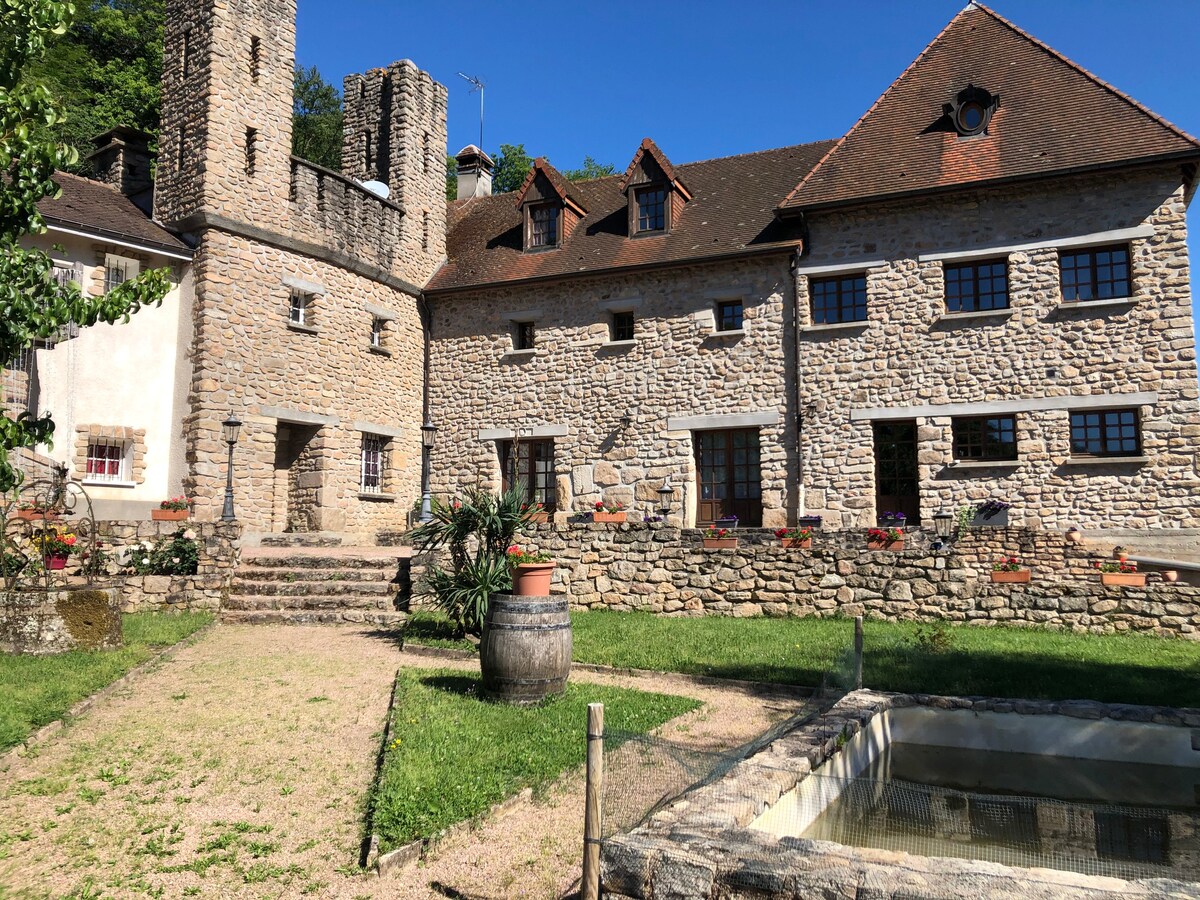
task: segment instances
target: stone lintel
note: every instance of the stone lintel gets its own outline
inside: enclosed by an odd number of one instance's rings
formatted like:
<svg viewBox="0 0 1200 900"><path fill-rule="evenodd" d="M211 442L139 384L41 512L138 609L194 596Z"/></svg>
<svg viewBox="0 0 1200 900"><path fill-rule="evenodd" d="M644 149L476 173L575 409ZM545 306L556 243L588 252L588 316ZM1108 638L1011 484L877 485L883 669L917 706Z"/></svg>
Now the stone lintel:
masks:
<svg viewBox="0 0 1200 900"><path fill-rule="evenodd" d="M337 425L340 421L338 417L313 413L294 409L271 406L261 406L260 414L281 422L306 425L327 426Z"/></svg>
<svg viewBox="0 0 1200 900"><path fill-rule="evenodd" d="M311 281L295 276L284 276L282 280L284 285L305 293L317 295L324 295L328 293L327 289L319 283Z"/></svg>
<svg viewBox="0 0 1200 900"><path fill-rule="evenodd" d="M389 426L376 423L361 421L352 421L351 426L354 430L359 432L393 438L400 438L406 436L406 429L396 426Z"/></svg>
<svg viewBox="0 0 1200 900"><path fill-rule="evenodd" d="M778 410L760 412L674 417L668 418L666 431L688 431L718 429L726 429L776 425L780 422Z"/></svg>
<svg viewBox="0 0 1200 900"><path fill-rule="evenodd" d="M1158 392L1133 392L1127 393L1084 395L1071 395L1008 400L950 403L916 406L873 407L850 410L850 421L890 420L923 417L950 417L964 415L983 415L1048 410L1065 410L1154 405L1158 399Z"/></svg>
<svg viewBox="0 0 1200 900"><path fill-rule="evenodd" d="M1022 243L945 251L918 255L917 260L921 262L948 260L966 260L991 256L1001 256L1016 252L1032 250L1070 248L1150 238L1156 233L1153 225L1141 225L1132 227L1054 239L1046 239Z"/></svg>
<svg viewBox="0 0 1200 900"><path fill-rule="evenodd" d="M567 425L550 425L519 427L517 429L505 428L482 429L477 433L480 441L509 440L523 438L567 437L569 433Z"/></svg>
<svg viewBox="0 0 1200 900"><path fill-rule="evenodd" d="M363 307L366 312L377 318L387 321L396 321L400 316L397 312L390 310L368 301L364 301Z"/></svg>

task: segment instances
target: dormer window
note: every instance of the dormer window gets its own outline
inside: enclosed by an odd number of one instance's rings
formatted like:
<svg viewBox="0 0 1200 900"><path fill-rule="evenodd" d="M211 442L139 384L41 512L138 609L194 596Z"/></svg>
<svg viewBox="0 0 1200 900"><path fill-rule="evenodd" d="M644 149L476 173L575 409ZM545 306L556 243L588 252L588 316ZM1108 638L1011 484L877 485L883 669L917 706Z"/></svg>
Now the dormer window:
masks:
<svg viewBox="0 0 1200 900"><path fill-rule="evenodd" d="M666 231L666 189L662 186L651 186L635 190L637 213L637 234L643 234L661 232Z"/></svg>
<svg viewBox="0 0 1200 900"><path fill-rule="evenodd" d="M967 137L985 133L995 111L998 107L1000 98L986 90L969 84L966 89L958 93L953 103L945 104L943 110L960 136Z"/></svg>
<svg viewBox="0 0 1200 900"><path fill-rule="evenodd" d="M560 210L558 205L554 203L544 203L530 206L528 212L528 224L527 245L529 249L556 247L558 242Z"/></svg>

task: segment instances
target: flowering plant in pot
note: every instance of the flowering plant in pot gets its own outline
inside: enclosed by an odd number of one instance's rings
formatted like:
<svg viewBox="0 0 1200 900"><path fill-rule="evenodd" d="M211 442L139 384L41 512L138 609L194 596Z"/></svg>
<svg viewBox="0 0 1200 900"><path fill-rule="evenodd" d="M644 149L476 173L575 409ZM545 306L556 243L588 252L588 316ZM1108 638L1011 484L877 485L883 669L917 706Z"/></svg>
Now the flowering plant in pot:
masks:
<svg viewBox="0 0 1200 900"><path fill-rule="evenodd" d="M151 519L157 521L179 521L186 520L189 515L189 502L185 495L161 501L159 509L151 510Z"/></svg>
<svg viewBox="0 0 1200 900"><path fill-rule="evenodd" d="M623 503L619 501L609 502L598 500L594 505L592 516L593 521L597 523L624 523L627 519L627 514Z"/></svg>
<svg viewBox="0 0 1200 900"><path fill-rule="evenodd" d="M730 537L730 530L726 528L719 528L715 525L711 525L703 532L703 547L707 549L732 549L737 547L737 537Z"/></svg>
<svg viewBox="0 0 1200 900"><path fill-rule="evenodd" d="M897 528L893 527L887 528L872 528L867 531L867 545L869 550L887 550L898 551L904 549L904 534Z"/></svg>
<svg viewBox="0 0 1200 900"><path fill-rule="evenodd" d="M885 511L878 514L878 523L880 527L887 528L904 528L907 516L903 511Z"/></svg>
<svg viewBox="0 0 1200 900"><path fill-rule="evenodd" d="M812 527L798 527L796 528L782 528L775 530L775 536L780 539L782 547L796 549L808 549L812 547L813 531Z"/></svg>
<svg viewBox="0 0 1200 900"><path fill-rule="evenodd" d="M42 553L44 565L49 570L61 570L65 568L67 560L76 547L77 539L75 533L57 527L40 530L33 538L33 542Z"/></svg>
<svg viewBox="0 0 1200 900"><path fill-rule="evenodd" d="M551 579L556 564L550 555L545 553L531 553L523 550L517 545L511 545L506 552L513 583L512 592L513 596L549 596Z"/></svg>
<svg viewBox="0 0 1200 900"><path fill-rule="evenodd" d="M531 524L540 524L549 522L549 514L545 509L545 504L540 502L534 503L522 503L520 509L524 523Z"/></svg>
<svg viewBox="0 0 1200 900"><path fill-rule="evenodd" d="M1031 579L1031 570L1022 567L1017 557L1005 557L994 563L990 574L992 583L1029 583Z"/></svg>
<svg viewBox="0 0 1200 900"><path fill-rule="evenodd" d="M27 501L23 501L18 504L16 511L16 518L25 521L56 521L59 516L58 512L40 505Z"/></svg>
<svg viewBox="0 0 1200 900"><path fill-rule="evenodd" d="M1147 574L1137 571L1137 562L1122 560L1097 561L1095 565L1099 571L1101 584L1109 586L1121 586L1142 587L1146 585Z"/></svg>

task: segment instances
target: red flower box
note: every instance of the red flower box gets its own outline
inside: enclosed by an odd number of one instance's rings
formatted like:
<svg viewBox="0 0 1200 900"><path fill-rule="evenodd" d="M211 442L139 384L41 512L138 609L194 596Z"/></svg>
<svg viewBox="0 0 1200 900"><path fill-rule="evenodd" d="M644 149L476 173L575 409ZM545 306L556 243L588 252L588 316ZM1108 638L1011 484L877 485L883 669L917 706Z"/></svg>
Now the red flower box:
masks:
<svg viewBox="0 0 1200 900"><path fill-rule="evenodd" d="M1031 570L1027 569L1022 569L1015 571L991 571L991 583L1017 583L1021 584L1030 583L1031 579Z"/></svg>
<svg viewBox="0 0 1200 900"><path fill-rule="evenodd" d="M595 511L592 515L593 522L598 523L605 523L620 524L627 522L627 512L623 511L619 512Z"/></svg>
<svg viewBox="0 0 1200 900"><path fill-rule="evenodd" d="M790 549L811 549L812 545L812 538L803 540L792 538L783 538L781 541L781 546Z"/></svg>
<svg viewBox="0 0 1200 900"><path fill-rule="evenodd" d="M180 521L187 520L190 514L188 510L176 510L154 509L151 512L152 521Z"/></svg>
<svg viewBox="0 0 1200 900"><path fill-rule="evenodd" d="M874 551L902 551L905 547L905 540L902 538L894 541L876 541L868 540L867 545L868 549Z"/></svg>
<svg viewBox="0 0 1200 900"><path fill-rule="evenodd" d="M703 538L703 547L706 549L735 549L738 545L738 538Z"/></svg>

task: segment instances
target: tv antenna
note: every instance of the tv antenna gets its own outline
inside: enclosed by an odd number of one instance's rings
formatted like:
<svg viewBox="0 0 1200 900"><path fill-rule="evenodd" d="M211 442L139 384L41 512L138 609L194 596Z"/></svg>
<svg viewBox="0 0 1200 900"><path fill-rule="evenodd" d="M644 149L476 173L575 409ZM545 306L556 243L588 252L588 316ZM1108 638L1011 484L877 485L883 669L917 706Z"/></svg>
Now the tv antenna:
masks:
<svg viewBox="0 0 1200 900"><path fill-rule="evenodd" d="M472 86L470 93L478 92L480 96L480 123L479 148L483 151L484 105L484 91L485 85L483 81L477 77L458 72L458 76L469 82Z"/></svg>

